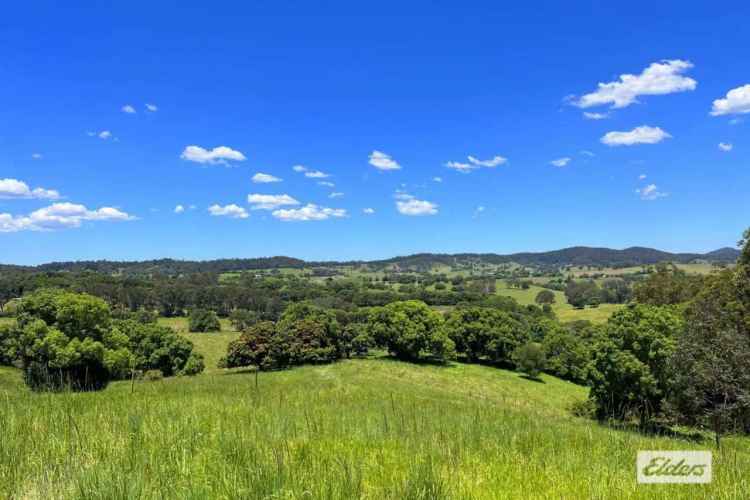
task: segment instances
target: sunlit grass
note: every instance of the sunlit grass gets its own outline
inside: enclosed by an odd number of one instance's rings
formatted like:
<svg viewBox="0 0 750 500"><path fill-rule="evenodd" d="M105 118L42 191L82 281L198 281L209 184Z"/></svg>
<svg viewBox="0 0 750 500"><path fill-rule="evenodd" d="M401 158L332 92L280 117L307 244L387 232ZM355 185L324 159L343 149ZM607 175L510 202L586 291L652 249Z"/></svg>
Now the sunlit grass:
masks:
<svg viewBox="0 0 750 500"><path fill-rule="evenodd" d="M634 464L637 449L705 449L711 445L675 439L645 437L633 432L615 430L569 415L568 406L585 398L587 389L543 375L541 383L527 380L512 372L474 365L455 364L445 367L406 364L384 359L346 361L333 365L259 374L257 389L253 374L220 372L196 377L137 383L133 394L129 382L115 383L101 393L45 395L27 393L16 370L0 368L0 498L426 498L746 498L750 492L746 472L750 466L750 440L730 437L714 465L714 483L708 486L636 486Z"/></svg>

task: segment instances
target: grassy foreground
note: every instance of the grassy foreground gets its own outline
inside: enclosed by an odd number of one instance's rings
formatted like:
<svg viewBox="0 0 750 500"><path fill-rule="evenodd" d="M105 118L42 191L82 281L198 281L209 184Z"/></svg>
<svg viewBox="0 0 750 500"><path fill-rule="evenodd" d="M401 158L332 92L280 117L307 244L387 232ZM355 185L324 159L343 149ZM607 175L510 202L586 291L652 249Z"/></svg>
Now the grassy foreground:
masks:
<svg viewBox="0 0 750 500"><path fill-rule="evenodd" d="M386 359L370 359L258 375L258 388L253 373L215 371L196 377L136 383L133 395L129 382L114 383L103 392L83 394L30 394L21 383L19 371L0 367L0 498L290 498L482 498L747 498L750 494L750 440L731 437L714 460L714 482L710 485L635 485L635 451L653 449L710 449L710 442L694 443L685 440L645 437L633 432L612 429L569 415L568 406L586 397L586 389L545 375L542 383L527 380L512 372L482 366L455 364L445 367L406 364ZM203 343L224 344L223 334L203 334Z"/></svg>

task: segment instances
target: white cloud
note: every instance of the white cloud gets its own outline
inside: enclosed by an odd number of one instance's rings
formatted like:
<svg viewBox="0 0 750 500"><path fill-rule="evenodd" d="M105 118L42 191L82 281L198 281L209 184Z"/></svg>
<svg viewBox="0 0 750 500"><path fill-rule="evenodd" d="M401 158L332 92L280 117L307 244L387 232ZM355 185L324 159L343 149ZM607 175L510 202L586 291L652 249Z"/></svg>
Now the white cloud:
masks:
<svg viewBox="0 0 750 500"><path fill-rule="evenodd" d="M273 183L280 182L283 180L272 175L263 173L256 173L252 178L252 183Z"/></svg>
<svg viewBox="0 0 750 500"><path fill-rule="evenodd" d="M646 174L642 174L640 175L639 176L639 180L644 180L648 177L647 176Z"/></svg>
<svg viewBox="0 0 750 500"><path fill-rule="evenodd" d="M335 187L335 184L331 182L327 181L319 181L317 184L321 186L332 188Z"/></svg>
<svg viewBox="0 0 750 500"><path fill-rule="evenodd" d="M291 168L296 172L307 172L308 168L302 165L296 165Z"/></svg>
<svg viewBox="0 0 750 500"><path fill-rule="evenodd" d="M150 112L156 112L158 111L158 107L156 105L147 103L145 106L146 110Z"/></svg>
<svg viewBox="0 0 750 500"><path fill-rule="evenodd" d="M32 159L38 160L43 158L43 155L39 153L34 153L31 155Z"/></svg>
<svg viewBox="0 0 750 500"><path fill-rule="evenodd" d="M563 158L556 159L549 162L551 166L559 167L563 167L567 166L570 162L571 158L567 157L563 157Z"/></svg>
<svg viewBox="0 0 750 500"><path fill-rule="evenodd" d="M589 157L595 157L595 155L593 152L586 150L581 150L580 153L581 155Z"/></svg>
<svg viewBox="0 0 750 500"><path fill-rule="evenodd" d="M642 200L652 201L660 198L667 197L668 193L663 192L659 191L658 187L654 184L651 184L641 189L636 189L636 193L639 194Z"/></svg>
<svg viewBox="0 0 750 500"><path fill-rule="evenodd" d="M469 173L474 170L481 167L474 165L466 163L457 162L453 161L450 161L444 164L446 167L457 171L463 173Z"/></svg>
<svg viewBox="0 0 750 500"><path fill-rule="evenodd" d="M59 192L55 190L40 188L31 189L25 182L14 179L7 178L5 179L0 179L0 199L46 199L55 200L60 198Z"/></svg>
<svg viewBox="0 0 750 500"><path fill-rule="evenodd" d="M375 210L372 208L367 207L369 208L363 208L363 213L367 215L371 215L375 213Z"/></svg>
<svg viewBox="0 0 750 500"><path fill-rule="evenodd" d="M726 94L725 98L714 100L710 115L717 116L729 114L745 114L750 113L750 84L745 85L731 90Z"/></svg>
<svg viewBox="0 0 750 500"><path fill-rule="evenodd" d="M380 170L386 171L391 170L397 170L402 168L390 155L380 151L374 150L369 156L369 164Z"/></svg>
<svg viewBox="0 0 750 500"><path fill-rule="evenodd" d="M276 195L256 194L250 194L247 198L248 203L252 205L252 210L272 210L282 206L297 205L301 204L297 200L287 194Z"/></svg>
<svg viewBox="0 0 750 500"><path fill-rule="evenodd" d="M397 191L394 196L396 199L396 208L400 214L412 216L417 216L434 215L438 213L439 206L437 204L427 201L418 199L407 193Z"/></svg>
<svg viewBox="0 0 750 500"><path fill-rule="evenodd" d="M730 143L724 143L722 142L718 144L718 148L722 151L724 152L728 152L732 150L733 149L733 145Z"/></svg>
<svg viewBox="0 0 750 500"><path fill-rule="evenodd" d="M249 215L245 209L235 204L230 204L225 206L221 206L217 204L213 204L208 209L209 213L213 216L225 216L231 218L245 219L249 217Z"/></svg>
<svg viewBox="0 0 750 500"><path fill-rule="evenodd" d="M122 106L121 111L128 114L134 114L136 113L136 109L131 105L129 104L125 104L127 105Z"/></svg>
<svg viewBox="0 0 750 500"><path fill-rule="evenodd" d="M344 195L344 193L340 192L331 192L328 197L331 198L336 198L343 197Z"/></svg>
<svg viewBox="0 0 750 500"><path fill-rule="evenodd" d="M106 130L99 132L97 135L99 138L104 140L108 139L112 137L112 133L109 131L107 130Z"/></svg>
<svg viewBox="0 0 750 500"><path fill-rule="evenodd" d="M318 206L314 204L307 204L306 206L296 209L285 209L273 210L272 215L276 218L283 221L312 221L325 220L331 218L340 218L348 216L346 209L336 209Z"/></svg>
<svg viewBox="0 0 750 500"><path fill-rule="evenodd" d="M584 119L585 118L591 120L601 120L605 119L609 117L609 114L607 113L587 112L583 112Z"/></svg>
<svg viewBox="0 0 750 500"><path fill-rule="evenodd" d="M486 160L481 160L469 155L468 160L470 163L478 166L492 168L507 163L507 159L501 156L497 155L490 159Z"/></svg>
<svg viewBox="0 0 750 500"><path fill-rule="evenodd" d="M443 182L443 179L440 177L433 177L432 179L434 182L441 183Z"/></svg>
<svg viewBox="0 0 750 500"><path fill-rule="evenodd" d="M174 213L179 214L184 212L185 210L184 206L180 204L178 204L174 209Z"/></svg>
<svg viewBox="0 0 750 500"><path fill-rule="evenodd" d="M241 152L225 146L221 146L208 150L198 146L190 145L185 148L180 157L185 160L205 164L223 164L228 165L227 160L238 161L243 161L247 158Z"/></svg>
<svg viewBox="0 0 750 500"><path fill-rule="evenodd" d="M621 75L619 81L598 84L597 90L583 96L572 103L581 108L587 108L611 103L613 108L623 108L636 102L639 95L660 95L695 90L697 83L694 79L681 75L694 66L689 61L677 60L665 60L649 65L640 75L626 74Z"/></svg>
<svg viewBox="0 0 750 500"><path fill-rule="evenodd" d="M329 177L329 174L327 174L321 171L316 170L314 171L306 171L304 175L309 178L325 178Z"/></svg>
<svg viewBox="0 0 750 500"><path fill-rule="evenodd" d="M39 209L25 216L16 216L6 213L0 214L0 232L14 232L27 230L34 231L46 231L58 229L75 228L80 227L83 221L117 221L134 220L134 217L114 207L104 207L94 210L89 210L84 205L67 203L56 203L44 208Z"/></svg>
<svg viewBox="0 0 750 500"><path fill-rule="evenodd" d="M611 146L631 145L642 144L655 144L660 142L665 139L673 137L670 134L658 127L652 127L643 125L626 132L616 131L608 132L599 140L604 144Z"/></svg>

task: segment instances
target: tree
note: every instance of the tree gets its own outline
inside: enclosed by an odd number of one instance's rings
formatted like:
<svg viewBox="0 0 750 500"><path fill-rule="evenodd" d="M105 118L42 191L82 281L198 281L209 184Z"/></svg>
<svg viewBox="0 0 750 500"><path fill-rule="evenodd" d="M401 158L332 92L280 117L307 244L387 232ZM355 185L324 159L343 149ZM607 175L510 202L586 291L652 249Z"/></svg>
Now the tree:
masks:
<svg viewBox="0 0 750 500"><path fill-rule="evenodd" d="M220 362L221 367L230 368L248 366L255 366L261 369L271 369L278 368L280 355L276 333L275 323L268 321L261 321L247 328L237 340L230 342L226 355Z"/></svg>
<svg viewBox="0 0 750 500"><path fill-rule="evenodd" d="M592 280L579 281L571 280L567 285L565 291L566 298L569 304L576 308L583 308L589 304L595 303L598 305L601 296L601 292L597 284Z"/></svg>
<svg viewBox="0 0 750 500"><path fill-rule="evenodd" d="M554 292L544 289L546 290L542 290L536 295L535 302L540 305L548 304L553 304L556 300Z"/></svg>
<svg viewBox="0 0 750 500"><path fill-rule="evenodd" d="M431 309L423 302L414 300L392 303L380 308L375 308L371 313L368 323L368 327L377 344L387 349L391 354L399 359L413 361L427 359L442 362L453 358L455 354L454 343L446 334L443 318L441 314Z"/></svg>
<svg viewBox="0 0 750 500"><path fill-rule="evenodd" d="M445 329L448 336L454 343L457 352L466 355L469 362L475 362L481 359L503 364L512 364L511 355L514 349L530 339L529 325L516 315L500 310L482 307L458 307L448 314L445 324Z"/></svg>
<svg viewBox="0 0 750 500"><path fill-rule="evenodd" d="M189 319L189 332L206 332L221 331L221 326L218 317L214 311L196 308L192 310Z"/></svg>
<svg viewBox="0 0 750 500"><path fill-rule="evenodd" d="M229 318L233 328L237 331L243 331L259 321L259 315L255 311L251 311L244 309L235 309L230 314Z"/></svg>
<svg viewBox="0 0 750 500"><path fill-rule="evenodd" d="M588 372L588 381L591 388L590 396L596 407L597 417L601 419L610 418L623 419L637 415L643 425L653 416L661 412L671 381L669 361L675 349L676 339L683 327L683 319L674 308L634 305L615 313L607 322L604 335L593 348L594 353Z"/></svg>
<svg viewBox="0 0 750 500"><path fill-rule="evenodd" d="M587 368L591 354L590 349L583 338L567 329L558 326L548 331L542 342L542 347L547 361L546 366L547 372L564 379L580 384L586 383L587 377Z"/></svg>
<svg viewBox="0 0 750 500"><path fill-rule="evenodd" d="M714 430L717 448L722 434L735 429L750 430L750 316L750 303L744 302L740 291L745 265L741 263L736 274L728 270L707 278L703 289L686 310L686 328L679 341L672 363L675 374L671 402L679 422L707 427Z"/></svg>
<svg viewBox="0 0 750 500"><path fill-rule="evenodd" d="M673 305L687 302L696 296L701 287L702 277L698 275L690 275L671 264L658 264L654 272L649 275L647 279L636 284L633 290L633 298L640 303L654 305Z"/></svg>
<svg viewBox="0 0 750 500"><path fill-rule="evenodd" d="M545 354L541 344L534 342L528 342L518 347L513 351L512 358L518 370L533 379L537 379L541 371L545 368L546 362Z"/></svg>

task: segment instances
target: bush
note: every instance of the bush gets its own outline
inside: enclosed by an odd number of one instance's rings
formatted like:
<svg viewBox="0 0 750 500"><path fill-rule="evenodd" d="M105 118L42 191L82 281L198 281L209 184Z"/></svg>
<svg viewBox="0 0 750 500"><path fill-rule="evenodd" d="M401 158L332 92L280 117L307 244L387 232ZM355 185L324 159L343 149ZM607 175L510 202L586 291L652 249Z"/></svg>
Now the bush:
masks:
<svg viewBox="0 0 750 500"><path fill-rule="evenodd" d="M546 360L543 348L540 343L530 342L520 346L513 351L512 358L519 371L529 376L530 378L537 379L541 371L545 368Z"/></svg>
<svg viewBox="0 0 750 500"><path fill-rule="evenodd" d="M220 331L221 329L220 323L217 314L213 311L202 309L193 309L190 314L189 321L189 332L209 332Z"/></svg>
<svg viewBox="0 0 750 500"><path fill-rule="evenodd" d="M446 332L442 315L431 309L424 303L420 301L405 301L392 303L380 308L372 309L368 323L368 327L377 344L387 349L391 354L400 359L412 361L426 359L442 362L455 357L455 345Z"/></svg>
<svg viewBox="0 0 750 500"><path fill-rule="evenodd" d="M143 375L143 379L147 381L158 381L163 379L163 374L160 370L156 369L152 370L150 370L146 371Z"/></svg>
<svg viewBox="0 0 750 500"><path fill-rule="evenodd" d="M15 325L7 324L0 324L0 365L12 365L18 356L17 353L18 346L17 341L19 334L17 327Z"/></svg>
<svg viewBox="0 0 750 500"><path fill-rule="evenodd" d="M590 358L590 350L583 338L564 328L558 327L548 332L542 342L542 347L547 360L546 371L555 376L580 384L586 383L587 377L587 368Z"/></svg>

